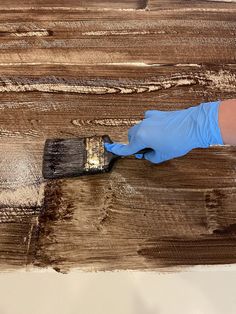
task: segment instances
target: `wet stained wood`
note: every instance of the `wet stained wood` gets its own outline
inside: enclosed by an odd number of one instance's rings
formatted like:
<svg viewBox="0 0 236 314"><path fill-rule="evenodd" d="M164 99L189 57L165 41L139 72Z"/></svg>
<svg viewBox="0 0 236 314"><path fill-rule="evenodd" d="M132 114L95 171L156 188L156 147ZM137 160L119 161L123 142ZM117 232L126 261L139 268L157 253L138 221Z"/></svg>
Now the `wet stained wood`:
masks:
<svg viewBox="0 0 236 314"><path fill-rule="evenodd" d="M236 252L235 246L236 218L235 197L235 184L232 175L235 171L235 148L215 148L210 151L204 152L197 150L184 158L173 160L158 166L132 159L120 160L114 167L113 172L95 177L83 177L77 180L65 180L49 182L45 188L45 209L40 218L41 227L35 264L39 266L52 266L56 269L64 272L75 266L88 270L139 269L157 269L168 266L206 264L218 264L235 262Z"/></svg>
<svg viewBox="0 0 236 314"><path fill-rule="evenodd" d="M0 269L11 269L31 266L50 267L64 272L73 267L90 270L137 269L160 269L172 266L236 263L236 254L235 161L235 147L216 147L205 150L195 150L183 157L156 166L130 157L117 161L111 173L73 179L48 181L43 180L41 172L44 140L50 137L76 137L109 134L114 141L127 142L127 129L141 120L146 109L170 110L181 109L207 101L236 97L236 70L235 61L236 7L234 2L191 1L104 1L99 3L94 1L66 2L40 1L36 4L25 0L20 7L16 1L1 2L0 7L0 183Z"/></svg>

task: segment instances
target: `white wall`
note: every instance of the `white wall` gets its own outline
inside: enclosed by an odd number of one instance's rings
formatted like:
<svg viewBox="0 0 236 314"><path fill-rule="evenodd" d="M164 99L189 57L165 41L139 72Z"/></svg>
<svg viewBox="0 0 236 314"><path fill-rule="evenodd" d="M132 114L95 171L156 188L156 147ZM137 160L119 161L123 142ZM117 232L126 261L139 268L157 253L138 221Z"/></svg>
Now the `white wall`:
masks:
<svg viewBox="0 0 236 314"><path fill-rule="evenodd" d="M86 273L75 271L65 275L50 271L37 272L33 271L27 272L4 273L0 274L0 314L108 314L201 314L236 314L236 267L227 267L205 268L187 272L162 274L146 272L126 272Z"/></svg>

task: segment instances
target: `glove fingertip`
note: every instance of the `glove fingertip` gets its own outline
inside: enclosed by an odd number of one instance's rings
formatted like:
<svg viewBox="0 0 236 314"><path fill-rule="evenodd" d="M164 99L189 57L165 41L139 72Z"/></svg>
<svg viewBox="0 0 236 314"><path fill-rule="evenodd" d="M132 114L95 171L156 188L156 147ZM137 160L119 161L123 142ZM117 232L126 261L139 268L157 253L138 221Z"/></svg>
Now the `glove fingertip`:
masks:
<svg viewBox="0 0 236 314"><path fill-rule="evenodd" d="M110 143L104 143L104 146L107 151L112 152L113 142L112 144Z"/></svg>
<svg viewBox="0 0 236 314"><path fill-rule="evenodd" d="M116 155L121 156L127 156L132 154L132 152L130 150L130 145L126 144L116 143L112 143L108 148L109 151Z"/></svg>

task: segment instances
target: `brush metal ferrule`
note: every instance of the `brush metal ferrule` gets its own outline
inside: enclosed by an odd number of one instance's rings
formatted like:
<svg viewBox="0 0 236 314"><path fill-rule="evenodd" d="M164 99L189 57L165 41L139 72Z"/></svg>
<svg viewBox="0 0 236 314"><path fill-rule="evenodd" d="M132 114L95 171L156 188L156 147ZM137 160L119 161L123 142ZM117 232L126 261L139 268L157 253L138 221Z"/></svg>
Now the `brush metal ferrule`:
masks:
<svg viewBox="0 0 236 314"><path fill-rule="evenodd" d="M85 139L85 145L87 156L85 166L85 170L88 171L92 170L103 169L105 165L105 161L104 154L105 153L103 137L95 136L93 137L89 137Z"/></svg>

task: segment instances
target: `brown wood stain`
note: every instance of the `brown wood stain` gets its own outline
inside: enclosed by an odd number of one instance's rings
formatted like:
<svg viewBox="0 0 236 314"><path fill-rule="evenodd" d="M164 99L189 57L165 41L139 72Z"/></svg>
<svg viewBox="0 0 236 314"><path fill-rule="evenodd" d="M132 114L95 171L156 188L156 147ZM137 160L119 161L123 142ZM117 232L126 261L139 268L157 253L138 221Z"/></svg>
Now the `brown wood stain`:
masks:
<svg viewBox="0 0 236 314"><path fill-rule="evenodd" d="M66 272L75 267L87 270L139 269L146 270L160 270L175 266L236 263L236 209L235 160L236 148L227 146L193 150L186 156L157 165L130 157L117 161L112 172L73 179L45 181L42 177L42 153L45 139L54 137L67 138L109 134L113 141L127 141L127 129L142 119L145 110L151 109L168 110L183 109L203 102L236 97L236 18L236 4L232 2L131 0L127 1L58 1L52 6L52 1L42 0L36 4L29 1L2 0L0 6L0 238L0 270L30 267L53 267L56 271Z"/></svg>

